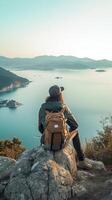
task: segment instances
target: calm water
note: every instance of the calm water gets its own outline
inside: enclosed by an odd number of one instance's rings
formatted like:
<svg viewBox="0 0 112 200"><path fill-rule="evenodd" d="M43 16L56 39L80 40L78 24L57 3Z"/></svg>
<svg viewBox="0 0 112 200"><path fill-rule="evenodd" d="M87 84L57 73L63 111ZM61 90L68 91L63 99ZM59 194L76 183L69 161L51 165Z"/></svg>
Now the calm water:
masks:
<svg viewBox="0 0 112 200"><path fill-rule="evenodd" d="M64 95L65 97L65 101L69 106L77 120L79 124L80 137L83 143L86 138L91 138L97 134L97 130L101 128L100 120L106 116L111 115L112 101L112 70L108 68L108 71L100 73L96 72L93 70L80 70L82 71L75 70L41 71L36 71L32 70L24 71L13 71L17 74L27 78L32 81L27 87L18 89L16 91L5 94L0 95L0 99L14 99L23 104L23 105L14 110L6 108L0 108L0 139L7 139L15 137L19 137L23 142L25 146L30 148L39 144L40 137L40 133L38 132L37 127L38 111L41 104L48 95L48 88L53 84L57 84L65 87ZM61 76L61 79L56 79L57 76Z"/></svg>

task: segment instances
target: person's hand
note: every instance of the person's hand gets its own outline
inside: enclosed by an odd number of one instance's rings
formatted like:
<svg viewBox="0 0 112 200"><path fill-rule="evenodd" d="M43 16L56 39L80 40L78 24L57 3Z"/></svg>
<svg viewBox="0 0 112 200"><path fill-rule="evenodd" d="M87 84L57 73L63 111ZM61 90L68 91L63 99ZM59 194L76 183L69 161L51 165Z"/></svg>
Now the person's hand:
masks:
<svg viewBox="0 0 112 200"><path fill-rule="evenodd" d="M70 132L70 140L74 138L78 133L78 130L77 129Z"/></svg>

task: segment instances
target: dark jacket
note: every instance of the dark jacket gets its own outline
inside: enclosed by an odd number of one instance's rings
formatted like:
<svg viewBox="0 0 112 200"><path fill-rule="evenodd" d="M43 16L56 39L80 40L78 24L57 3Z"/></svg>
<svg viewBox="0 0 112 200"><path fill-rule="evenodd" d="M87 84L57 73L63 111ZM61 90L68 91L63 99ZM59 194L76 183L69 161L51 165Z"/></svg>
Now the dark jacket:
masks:
<svg viewBox="0 0 112 200"><path fill-rule="evenodd" d="M56 101L49 101L47 102L42 104L40 109L39 111L39 115L38 128L41 133L43 133L45 128L46 128L45 122L46 110L49 111L57 112L61 110L64 106L65 108L64 115L67 120L67 123L69 127L69 130L70 132L78 128L78 125L74 117L66 105L61 103L62 102Z"/></svg>

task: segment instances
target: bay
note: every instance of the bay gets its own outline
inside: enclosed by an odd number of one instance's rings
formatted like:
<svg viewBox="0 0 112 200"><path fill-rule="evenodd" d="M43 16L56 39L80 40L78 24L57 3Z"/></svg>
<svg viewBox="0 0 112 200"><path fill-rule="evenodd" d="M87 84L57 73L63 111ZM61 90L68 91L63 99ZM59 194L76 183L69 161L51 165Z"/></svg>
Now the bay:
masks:
<svg viewBox="0 0 112 200"><path fill-rule="evenodd" d="M97 130L101 130L101 125L100 121L107 116L111 116L112 100L112 70L110 69L104 72L97 72L93 69L94 70L58 70L48 71L30 70L12 71L20 76L28 78L31 82L27 87L21 88L9 93L0 94L0 99L13 99L23 104L16 109L0 108L0 140L5 139L12 139L13 137L17 137L24 143L22 144L28 148L35 147L40 144L40 134L38 130L37 124L38 120L38 112L41 105L45 100L48 95L48 90L50 86L56 84L65 88L64 93L65 102L69 107L76 119L79 125L80 138L83 144L85 142L85 138L89 139L97 135Z"/></svg>

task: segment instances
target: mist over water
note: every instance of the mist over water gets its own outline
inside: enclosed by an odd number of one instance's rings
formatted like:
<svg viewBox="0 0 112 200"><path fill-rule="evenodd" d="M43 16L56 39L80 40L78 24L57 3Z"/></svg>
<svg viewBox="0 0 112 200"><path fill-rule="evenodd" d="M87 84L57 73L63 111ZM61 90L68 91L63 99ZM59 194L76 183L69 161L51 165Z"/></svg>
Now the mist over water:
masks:
<svg viewBox="0 0 112 200"><path fill-rule="evenodd" d="M25 146L30 148L39 145L40 138L40 134L37 127L38 113L40 107L43 102L48 94L48 89L51 85L56 84L65 88L64 92L65 102L69 107L72 112L78 121L80 136L83 143L86 138L91 138L97 134L97 130L101 129L100 120L106 116L110 116L112 112L111 110L112 106L112 70L109 69L105 72L95 72L95 70L68 70L40 71L36 70L16 71L12 71L20 76L25 77L32 81L27 87L18 89L12 92L3 94L0 95L0 99L13 99L23 104L16 109L0 108L0 139L10 139L14 137L20 138ZM59 76L61 78L55 78Z"/></svg>

